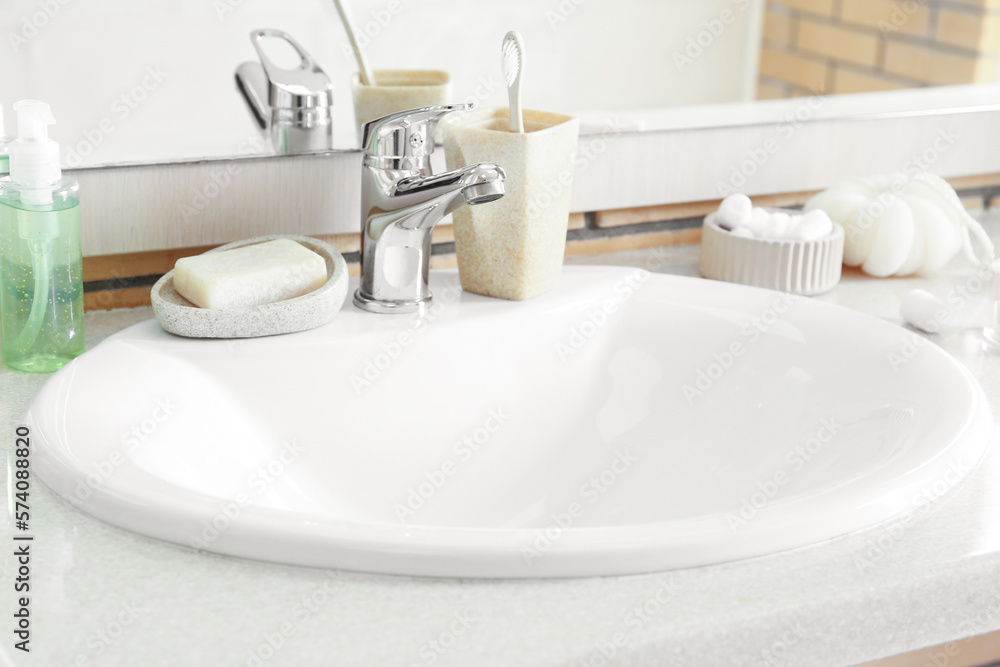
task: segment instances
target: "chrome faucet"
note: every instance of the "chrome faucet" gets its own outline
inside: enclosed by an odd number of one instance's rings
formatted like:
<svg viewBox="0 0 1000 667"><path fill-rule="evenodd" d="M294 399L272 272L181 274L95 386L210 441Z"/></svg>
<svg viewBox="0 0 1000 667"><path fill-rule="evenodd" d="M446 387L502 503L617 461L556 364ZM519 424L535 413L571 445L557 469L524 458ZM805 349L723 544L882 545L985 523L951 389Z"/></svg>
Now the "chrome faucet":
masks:
<svg viewBox="0 0 1000 667"><path fill-rule="evenodd" d="M494 163L480 163L433 176L430 165L436 127L441 118L451 112L472 109L472 104L428 107L395 113L366 123L363 130L362 203L362 283L353 298L358 308L377 313L418 313L430 303L432 295L427 286L433 228L448 214L465 204L478 205L504 197L505 172Z"/></svg>

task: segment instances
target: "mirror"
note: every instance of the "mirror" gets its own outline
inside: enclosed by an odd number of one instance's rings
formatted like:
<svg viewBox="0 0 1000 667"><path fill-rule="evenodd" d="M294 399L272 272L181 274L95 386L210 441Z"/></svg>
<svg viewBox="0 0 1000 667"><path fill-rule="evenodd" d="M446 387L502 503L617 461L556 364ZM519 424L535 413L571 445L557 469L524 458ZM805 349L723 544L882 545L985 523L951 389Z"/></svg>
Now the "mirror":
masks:
<svg viewBox="0 0 1000 667"><path fill-rule="evenodd" d="M522 98L524 106L580 114L585 124L599 125L610 116L634 130L668 128L674 121L669 110L683 107L709 125L713 113L698 107L814 94L871 92L932 85L997 82L1000 48L999 11L961 2L841 0L707 0L692 2L653 0L509 0L489 4L457 0L351 0L350 5L363 51L373 69L440 69L451 73L453 102L472 101L483 106L506 105L499 46L509 28L521 31L527 47ZM333 145L339 149L357 148L350 79L357 66L332 1L323 0L149 0L138 4L109 0L7 0L0 23L6 52L0 76L0 101L7 112L7 134L13 134L12 102L29 96L51 103L57 122L51 133L60 142L66 167L185 161L273 153L236 87L235 72L241 63L258 61L249 35L253 29L276 28L293 36L328 75L334 86Z"/></svg>

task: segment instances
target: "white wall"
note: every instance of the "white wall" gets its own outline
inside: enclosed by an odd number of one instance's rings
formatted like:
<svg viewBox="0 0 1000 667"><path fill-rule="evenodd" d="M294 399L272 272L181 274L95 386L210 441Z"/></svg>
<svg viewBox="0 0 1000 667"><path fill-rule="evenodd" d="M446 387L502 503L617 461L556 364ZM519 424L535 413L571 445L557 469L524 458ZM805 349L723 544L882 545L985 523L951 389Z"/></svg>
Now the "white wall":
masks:
<svg viewBox="0 0 1000 667"><path fill-rule="evenodd" d="M7 109L8 134L14 129L10 103L31 96L51 102L58 123L52 134L63 143L65 163L77 165L159 161L251 153L247 140L257 133L234 85L233 72L238 63L256 58L248 36L251 29L269 27L289 31L331 75L336 87L338 145L351 146L354 134L349 78L357 67L346 51L346 38L331 2L319 0L5 0L0 17L0 101ZM479 102L488 106L507 103L500 68L500 44L507 29L520 29L528 46L523 98L526 106L573 112L636 110L752 99L763 0L482 0L354 0L352 12L359 27L371 34L365 50L374 68L437 68L452 72L456 102L492 88ZM692 62L677 66L674 53L684 54L692 38L708 45Z"/></svg>

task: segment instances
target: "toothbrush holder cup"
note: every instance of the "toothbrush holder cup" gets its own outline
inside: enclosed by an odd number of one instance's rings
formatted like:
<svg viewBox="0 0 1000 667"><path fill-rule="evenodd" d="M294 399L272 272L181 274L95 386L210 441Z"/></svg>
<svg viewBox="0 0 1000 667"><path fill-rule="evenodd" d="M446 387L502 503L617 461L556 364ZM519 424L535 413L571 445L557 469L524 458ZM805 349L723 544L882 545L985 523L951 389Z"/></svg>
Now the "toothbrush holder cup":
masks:
<svg viewBox="0 0 1000 667"><path fill-rule="evenodd" d="M574 160L578 144L579 122L576 117L531 109L523 112L525 133L509 132L509 110L504 107L459 114L443 125L447 166L454 169L485 161L501 164L506 172L506 197L489 206L464 207L452 213L460 279L464 291L512 300L525 300L552 289L558 282L563 264L570 208Z"/></svg>

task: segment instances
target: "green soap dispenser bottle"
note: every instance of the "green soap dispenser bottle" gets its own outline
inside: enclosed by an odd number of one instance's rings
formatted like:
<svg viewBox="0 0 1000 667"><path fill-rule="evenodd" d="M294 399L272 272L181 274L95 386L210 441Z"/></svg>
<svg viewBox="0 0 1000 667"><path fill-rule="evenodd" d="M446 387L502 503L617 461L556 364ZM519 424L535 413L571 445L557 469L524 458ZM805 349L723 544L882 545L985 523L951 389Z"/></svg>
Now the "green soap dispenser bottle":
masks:
<svg viewBox="0 0 1000 667"><path fill-rule="evenodd" d="M3 363L11 368L32 372L53 372L84 351L81 232L77 181L61 175L58 144L48 138L47 127L54 119L48 105L35 100L23 100L14 104L18 125L18 138L10 146L10 175L0 179L0 343Z"/></svg>

